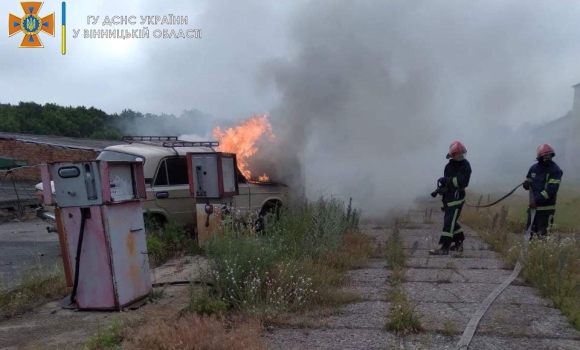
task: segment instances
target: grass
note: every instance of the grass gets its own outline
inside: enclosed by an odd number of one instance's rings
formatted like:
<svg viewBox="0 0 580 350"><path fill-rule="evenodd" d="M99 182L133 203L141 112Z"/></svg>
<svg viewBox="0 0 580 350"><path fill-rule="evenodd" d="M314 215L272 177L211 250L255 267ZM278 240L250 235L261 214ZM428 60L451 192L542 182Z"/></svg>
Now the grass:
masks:
<svg viewBox="0 0 580 350"><path fill-rule="evenodd" d="M387 263L387 267L391 270L391 279L392 288L388 293L387 298L391 304L389 317L385 325L385 330L394 332L399 335L404 335L421 332L423 328L416 310L416 305L408 297L402 287L406 269L406 261L407 257L403 249L403 244L400 235L398 222L396 222L393 230L393 234L387 240L384 253L384 257Z"/></svg>
<svg viewBox="0 0 580 350"><path fill-rule="evenodd" d="M123 322L117 319L108 326L100 330L88 340L84 348L86 350L97 350L120 349L124 336L124 327Z"/></svg>
<svg viewBox="0 0 580 350"><path fill-rule="evenodd" d="M253 350L262 350L266 349L260 338L262 327L258 320L246 317L237 317L227 319L215 316L207 316L187 315L176 321L157 320L141 327L131 332L130 341L123 349L190 350L232 350L236 349Z"/></svg>
<svg viewBox="0 0 580 350"><path fill-rule="evenodd" d="M247 229L241 232L225 227L223 235L214 235L203 248L210 260L210 269L207 273L212 285L207 292L210 297L226 302L229 310L245 313L264 321L273 319L284 313L313 307L335 305L345 298L331 288L344 282L344 272L349 269L361 267L374 251L371 239L358 231L358 213L337 199L320 199L314 202L301 201L286 207L279 220L268 225L264 234L258 234Z"/></svg>
<svg viewBox="0 0 580 350"><path fill-rule="evenodd" d="M445 321L443 325L443 334L448 336L452 336L456 334L457 334L458 331L456 325L451 321Z"/></svg>
<svg viewBox="0 0 580 350"><path fill-rule="evenodd" d="M33 309L47 302L63 297L70 291L67 287L63 271L59 264L52 269L46 270L39 266L33 268L29 271L24 273L21 281L15 289L0 291L0 319L5 319L20 315Z"/></svg>
<svg viewBox="0 0 580 350"><path fill-rule="evenodd" d="M188 254L199 253L199 248L194 238L183 228L173 222L169 222L162 228L151 221L147 221L147 233L146 237L148 254L150 263L153 267L158 267L170 259L181 257Z"/></svg>
<svg viewBox="0 0 580 350"><path fill-rule="evenodd" d="M388 292L388 298L391 303L390 316L388 321L385 326L385 330L394 332L398 335L404 335L418 333L423 330L419 317L416 311L416 306L407 296L403 289L399 287L396 287Z"/></svg>
<svg viewBox="0 0 580 350"><path fill-rule="evenodd" d="M188 306L177 318L151 320L133 329L127 329L124 334L129 334L123 344L126 349L224 349L266 349L261 341L260 334L264 326L280 321L282 316L288 316L294 312L311 312L317 309L322 310L359 299L356 295L337 291L333 287L345 282L345 270L362 267L374 251L372 239L358 231L358 212L338 200L322 198L315 202L301 201L284 208L280 219L266 227L266 231L260 234L239 226L237 231L225 226L222 234L213 235L202 249L210 262L204 276L210 283L206 286L191 286Z"/></svg>
<svg viewBox="0 0 580 350"><path fill-rule="evenodd" d="M580 227L580 217L577 213L580 200L580 195L565 192L559 195L555 220L564 224L556 225L546 242L533 241L523 250L523 234L525 227L526 214L519 203L512 207L509 202L501 208L480 210L465 208L462 219L465 224L479 231L481 236L490 247L499 252L505 261L512 266L520 259L523 269L523 276L527 283L537 288L543 296L553 301L558 308L565 314L570 322L576 329L580 330L580 270L580 231L576 228Z"/></svg>

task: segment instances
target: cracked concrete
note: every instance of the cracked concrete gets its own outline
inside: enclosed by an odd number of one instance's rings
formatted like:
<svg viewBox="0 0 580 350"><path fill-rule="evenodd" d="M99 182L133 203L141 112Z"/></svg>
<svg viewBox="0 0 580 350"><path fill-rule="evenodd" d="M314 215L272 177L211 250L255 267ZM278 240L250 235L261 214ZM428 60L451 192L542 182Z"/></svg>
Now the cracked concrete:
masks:
<svg viewBox="0 0 580 350"><path fill-rule="evenodd" d="M322 316L311 315L311 324L319 325L315 329L302 322L302 328L280 327L271 328L264 338L270 349L383 349L454 349L473 314L486 297L510 275L511 271L489 247L470 228L464 228L466 236L465 249L460 258L453 252L448 256L429 256L427 250L435 246L438 241L442 216L440 212L434 212L431 225L423 223L424 210L417 210L409 214L400 231L405 251L408 255L404 289L417 308L424 331L418 334L399 337L384 330L385 323L388 319L390 304L386 296L389 289L389 271L384 260L377 258L370 259L364 268L348 272L352 283L341 288L357 293L363 301L346 305L330 315ZM499 295L482 319L469 348L473 350L491 350L500 349L529 350L558 349L565 350L580 349L580 333L571 327L562 312L555 308L552 302L541 297L537 290L526 285L518 278ZM369 225L365 230L374 237L378 245L383 245L393 230Z"/></svg>

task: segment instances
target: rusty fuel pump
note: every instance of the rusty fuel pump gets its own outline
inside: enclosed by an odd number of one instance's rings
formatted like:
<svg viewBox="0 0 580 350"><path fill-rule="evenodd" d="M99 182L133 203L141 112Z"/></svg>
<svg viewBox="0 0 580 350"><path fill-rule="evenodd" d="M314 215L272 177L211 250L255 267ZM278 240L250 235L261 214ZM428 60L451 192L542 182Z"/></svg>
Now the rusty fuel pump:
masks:
<svg viewBox="0 0 580 350"><path fill-rule="evenodd" d="M220 224L224 213L223 209L227 207L227 203L231 203L233 197L239 194L237 178L237 170L236 155L231 153L217 152L200 153L187 153L188 173L190 192L191 196L196 199L197 233L198 244L202 245L212 234L220 232Z"/></svg>
<svg viewBox="0 0 580 350"><path fill-rule="evenodd" d="M44 201L46 205L56 205L55 216L60 243L67 285L73 288L69 301L62 306L87 310L119 310L145 298L152 289L141 200L146 197L143 164L138 161L93 161L81 162L44 164L41 170L42 174ZM51 192L51 181L54 181L55 195Z"/></svg>

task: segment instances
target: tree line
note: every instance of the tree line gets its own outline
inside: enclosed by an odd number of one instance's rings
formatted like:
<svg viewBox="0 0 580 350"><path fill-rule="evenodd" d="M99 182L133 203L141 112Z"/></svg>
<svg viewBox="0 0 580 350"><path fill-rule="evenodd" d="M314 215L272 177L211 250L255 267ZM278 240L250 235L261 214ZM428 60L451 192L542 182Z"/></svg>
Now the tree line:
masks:
<svg viewBox="0 0 580 350"><path fill-rule="evenodd" d="M144 114L127 108L120 113L109 114L97 108L81 106L74 107L70 106L66 107L50 103L43 105L32 102L21 102L17 105L5 104L0 104L0 132L18 133L113 140L120 140L123 135L174 135L179 136L187 131L204 133L210 126L212 118L198 110L186 110L178 117L172 114L163 114L159 115L148 113Z"/></svg>

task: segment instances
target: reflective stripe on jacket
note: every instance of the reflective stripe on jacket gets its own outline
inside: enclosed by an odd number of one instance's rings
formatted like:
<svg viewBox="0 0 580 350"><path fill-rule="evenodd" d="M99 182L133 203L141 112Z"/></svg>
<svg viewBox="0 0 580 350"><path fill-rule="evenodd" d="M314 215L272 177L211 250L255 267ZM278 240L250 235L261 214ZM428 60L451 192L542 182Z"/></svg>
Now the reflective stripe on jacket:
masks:
<svg viewBox="0 0 580 350"><path fill-rule="evenodd" d="M531 182L530 191L531 191L538 210L551 210L555 209L557 193L560 185L563 172L557 164L551 160L547 162L539 162L531 166L526 176L527 180Z"/></svg>

